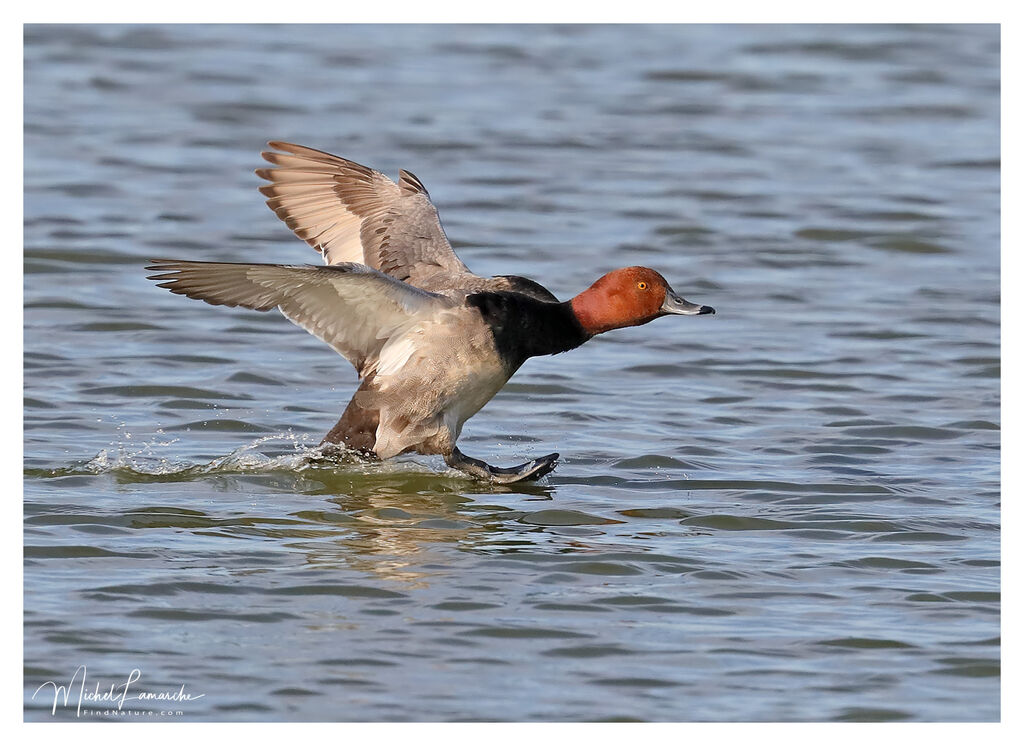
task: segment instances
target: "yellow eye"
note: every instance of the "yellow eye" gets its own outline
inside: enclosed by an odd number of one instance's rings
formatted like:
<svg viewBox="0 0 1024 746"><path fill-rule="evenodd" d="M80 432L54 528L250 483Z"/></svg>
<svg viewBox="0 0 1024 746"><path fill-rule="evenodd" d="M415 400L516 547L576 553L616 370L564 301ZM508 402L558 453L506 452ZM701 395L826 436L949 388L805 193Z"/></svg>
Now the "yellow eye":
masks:
<svg viewBox="0 0 1024 746"><path fill-rule="evenodd" d="M637 286L639 290L645 290L648 288L648 284L643 281L639 281L641 282L638 282Z"/></svg>

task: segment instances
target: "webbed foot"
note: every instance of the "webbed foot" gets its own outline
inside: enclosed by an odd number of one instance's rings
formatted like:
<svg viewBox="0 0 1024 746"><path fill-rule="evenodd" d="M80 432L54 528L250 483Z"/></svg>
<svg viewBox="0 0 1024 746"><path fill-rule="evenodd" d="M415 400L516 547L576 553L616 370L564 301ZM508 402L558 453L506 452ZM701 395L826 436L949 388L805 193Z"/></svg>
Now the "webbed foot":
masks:
<svg viewBox="0 0 1024 746"><path fill-rule="evenodd" d="M480 460L467 456L456 448L444 458L448 465L478 479L499 484L508 484L522 481L539 479L552 471L555 467L559 457L558 453L550 454L514 467L504 468L491 466Z"/></svg>

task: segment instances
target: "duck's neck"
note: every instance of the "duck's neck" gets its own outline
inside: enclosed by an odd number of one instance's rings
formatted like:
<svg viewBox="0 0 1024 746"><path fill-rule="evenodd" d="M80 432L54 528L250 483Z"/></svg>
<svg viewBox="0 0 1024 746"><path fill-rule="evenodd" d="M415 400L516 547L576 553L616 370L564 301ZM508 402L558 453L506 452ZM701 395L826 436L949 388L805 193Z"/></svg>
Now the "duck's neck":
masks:
<svg viewBox="0 0 1024 746"><path fill-rule="evenodd" d="M468 296L467 304L478 309L494 335L496 347L507 367L514 371L529 357L559 353L578 347L593 336L585 331L574 311L571 302L559 303L544 302L518 293L486 292Z"/></svg>

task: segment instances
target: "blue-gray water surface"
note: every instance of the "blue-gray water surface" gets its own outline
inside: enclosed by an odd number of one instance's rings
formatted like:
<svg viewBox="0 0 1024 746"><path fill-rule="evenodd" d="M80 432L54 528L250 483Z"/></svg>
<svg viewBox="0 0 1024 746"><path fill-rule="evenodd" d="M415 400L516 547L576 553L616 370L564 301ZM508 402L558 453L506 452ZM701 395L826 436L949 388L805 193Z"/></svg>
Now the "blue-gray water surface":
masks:
<svg viewBox="0 0 1024 746"><path fill-rule="evenodd" d="M292 26L25 27L24 484L25 718L32 720L997 720L1000 715L999 27L991 26ZM267 139L286 139L343 155L392 174L406 167L426 183L458 253L479 274L525 274L568 299L610 268L641 263L659 269L687 299L716 306L718 316L674 317L607 334L568 354L531 360L466 427L459 445L469 454L503 466L560 450L560 466L537 485L497 489L467 480L435 458L407 456L385 464L316 464L307 458L356 388L351 365L277 314L213 307L174 296L144 279L147 258L302 263L319 258L264 206L254 169ZM125 702L91 698L130 680ZM76 677L68 705L53 692Z"/></svg>

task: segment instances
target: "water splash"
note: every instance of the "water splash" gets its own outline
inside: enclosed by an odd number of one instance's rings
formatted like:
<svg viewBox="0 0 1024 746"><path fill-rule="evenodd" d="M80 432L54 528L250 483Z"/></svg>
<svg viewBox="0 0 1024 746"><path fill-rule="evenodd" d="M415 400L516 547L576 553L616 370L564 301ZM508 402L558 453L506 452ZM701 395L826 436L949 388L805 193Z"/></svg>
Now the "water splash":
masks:
<svg viewBox="0 0 1024 746"><path fill-rule="evenodd" d="M26 468L23 473L26 478L45 479L80 476L111 476L120 482L175 482L234 475L304 475L316 482L331 485L343 484L350 488L353 480L367 486L386 484L403 485L402 489L415 490L456 482L469 491L546 493L546 488L534 485L520 485L518 490L505 489L490 485L470 483L468 489L466 476L454 470L437 468L418 459L367 461L354 452L339 451L336 445L325 446L308 436L289 431L262 436L210 461L196 462L169 455L168 451L180 439L135 441L128 432L119 427L121 438L86 461L48 468Z"/></svg>
<svg viewBox="0 0 1024 746"><path fill-rule="evenodd" d="M82 475L112 474L123 477L142 479L154 477L167 478L189 478L215 474L251 474L275 472L301 472L312 469L335 468L340 464L380 469L380 464L367 463L354 454L338 454L335 447L329 455L319 442L289 431L260 437L224 455L207 462L197 463L168 456L167 451L179 439L145 441L134 441L130 433L122 430L121 439L87 461L67 466L50 469L26 469L26 476L43 478Z"/></svg>

